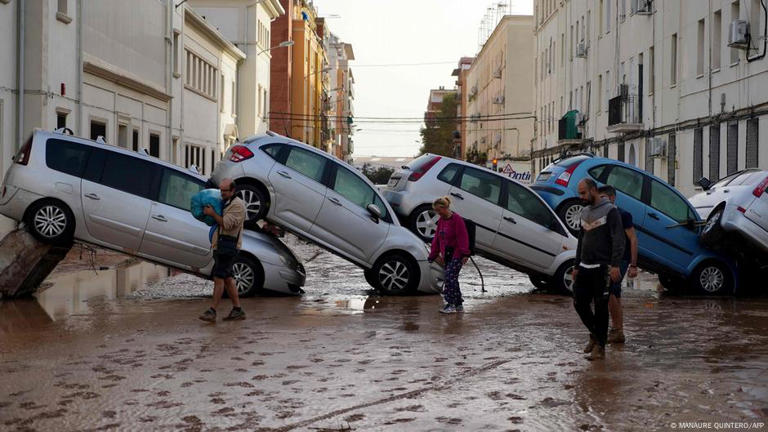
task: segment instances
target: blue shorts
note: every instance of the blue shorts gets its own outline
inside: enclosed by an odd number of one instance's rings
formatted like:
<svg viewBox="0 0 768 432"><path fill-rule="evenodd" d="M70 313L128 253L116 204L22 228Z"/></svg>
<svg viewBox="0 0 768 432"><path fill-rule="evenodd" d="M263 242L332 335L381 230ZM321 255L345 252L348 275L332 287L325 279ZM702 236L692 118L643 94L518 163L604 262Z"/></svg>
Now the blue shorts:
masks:
<svg viewBox="0 0 768 432"><path fill-rule="evenodd" d="M613 295L618 298L622 297L621 296L621 287L623 279L627 272L629 265L629 261L622 261L619 266L621 274L621 278L618 282L610 284L609 290L609 294Z"/></svg>

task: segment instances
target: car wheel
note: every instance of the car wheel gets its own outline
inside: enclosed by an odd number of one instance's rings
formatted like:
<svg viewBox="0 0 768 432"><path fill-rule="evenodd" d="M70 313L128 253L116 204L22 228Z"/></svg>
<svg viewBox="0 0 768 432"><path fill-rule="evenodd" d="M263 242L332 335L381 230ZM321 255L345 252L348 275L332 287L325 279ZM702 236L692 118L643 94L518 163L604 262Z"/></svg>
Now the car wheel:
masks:
<svg viewBox="0 0 768 432"><path fill-rule="evenodd" d="M239 253L232 264L233 275L238 293L238 297L250 297L254 295L262 289L264 284L264 275L260 264L248 256L244 256Z"/></svg>
<svg viewBox="0 0 768 432"><path fill-rule="evenodd" d="M723 208L718 208L710 214L702 230L701 239L706 246L711 247L721 246L725 234L721 224L721 221L723 213Z"/></svg>
<svg viewBox="0 0 768 432"><path fill-rule="evenodd" d="M398 295L409 294L415 292L419 281L419 273L418 268L412 258L406 255L397 253L388 255L378 260L371 272L375 283L373 286L387 294L392 295Z"/></svg>
<svg viewBox="0 0 768 432"><path fill-rule="evenodd" d="M268 198L264 190L258 187L248 184L238 186L238 191L237 195L244 201L247 215L246 220L251 222L263 219L266 214L268 207Z"/></svg>
<svg viewBox="0 0 768 432"><path fill-rule="evenodd" d="M699 293L707 295L722 295L732 293L733 282L729 271L726 266L718 262L710 261L699 266L693 273L690 279L692 287Z"/></svg>
<svg viewBox="0 0 768 432"><path fill-rule="evenodd" d="M550 280L541 276L535 275L529 275L529 279L535 288L542 290L548 290L551 286Z"/></svg>
<svg viewBox="0 0 768 432"><path fill-rule="evenodd" d="M437 228L437 224L439 217L434 210L431 205L421 205L411 214L409 227L419 238L426 242L431 242Z"/></svg>
<svg viewBox="0 0 768 432"><path fill-rule="evenodd" d="M569 260L562 264L561 264L552 280L552 287L557 291L571 295L573 294L573 288L574 282L573 271L575 267L575 260Z"/></svg>
<svg viewBox="0 0 768 432"><path fill-rule="evenodd" d="M62 244L71 243L73 237L75 226L74 216L69 207L60 201L52 200L47 200L36 203L29 209L27 221L31 234L40 241L50 244Z"/></svg>
<svg viewBox="0 0 768 432"><path fill-rule="evenodd" d="M373 272L373 270L364 270L364 276L367 283L371 286L377 289L379 289L379 287L377 281Z"/></svg>
<svg viewBox="0 0 768 432"><path fill-rule="evenodd" d="M584 207L579 201L571 200L561 205L558 210L557 213L560 218L565 224L567 228L572 234L577 235L581 228L580 223L581 223L580 219L581 213Z"/></svg>

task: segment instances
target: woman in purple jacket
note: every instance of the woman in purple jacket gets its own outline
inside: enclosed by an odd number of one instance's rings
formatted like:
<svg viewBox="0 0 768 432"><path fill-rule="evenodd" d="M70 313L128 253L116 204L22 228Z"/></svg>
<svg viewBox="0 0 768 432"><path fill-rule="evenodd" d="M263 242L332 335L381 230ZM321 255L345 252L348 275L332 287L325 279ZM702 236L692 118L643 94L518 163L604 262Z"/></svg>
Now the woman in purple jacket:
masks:
<svg viewBox="0 0 768 432"><path fill-rule="evenodd" d="M459 274L462 267L466 262L470 254L469 245L469 238L465 223L462 217L450 209L451 199L447 196L436 199L433 203L433 208L440 218L437 224L437 228L432 243L429 258L430 262L434 261L443 266L445 272L443 293L446 304L439 312L443 313L450 313L463 312L463 300L458 280Z"/></svg>

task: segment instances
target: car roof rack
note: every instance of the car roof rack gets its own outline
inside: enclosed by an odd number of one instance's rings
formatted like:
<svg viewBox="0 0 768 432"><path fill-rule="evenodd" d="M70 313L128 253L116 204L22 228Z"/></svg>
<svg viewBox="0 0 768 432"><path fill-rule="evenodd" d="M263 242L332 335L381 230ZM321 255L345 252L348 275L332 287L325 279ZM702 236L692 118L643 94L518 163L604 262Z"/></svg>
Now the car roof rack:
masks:
<svg viewBox="0 0 768 432"><path fill-rule="evenodd" d="M74 135L73 131L69 128L65 127L61 127L63 128L58 128L53 131L55 133L65 134L68 135L72 136Z"/></svg>
<svg viewBox="0 0 768 432"><path fill-rule="evenodd" d="M188 167L188 171L189 171L195 174L200 175L200 173L198 170L196 165L193 164Z"/></svg>

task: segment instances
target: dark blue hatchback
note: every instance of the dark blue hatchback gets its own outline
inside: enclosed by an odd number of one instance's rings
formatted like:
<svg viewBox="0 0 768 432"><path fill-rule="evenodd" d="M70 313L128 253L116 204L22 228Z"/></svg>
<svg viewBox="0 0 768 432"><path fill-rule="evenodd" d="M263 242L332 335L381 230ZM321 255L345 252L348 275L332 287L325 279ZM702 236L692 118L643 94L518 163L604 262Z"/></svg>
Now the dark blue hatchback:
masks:
<svg viewBox="0 0 768 432"><path fill-rule="evenodd" d="M679 288L681 280L689 283L691 287L703 293L716 294L732 293L735 289L738 281L735 264L731 259L706 248L700 244L699 235L701 220L695 209L682 194L661 179L636 167L616 160L598 157L588 154L581 154L557 160L544 169L531 187L553 208L569 229L577 236L580 229L579 216L583 205L579 198L577 189L579 180L590 177L600 185L607 184L615 187L617 191L616 205L632 214L638 236L638 250L640 267L658 274L661 282L667 288Z"/></svg>

